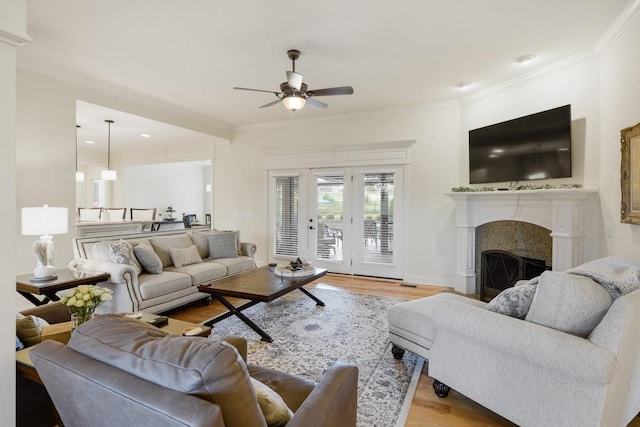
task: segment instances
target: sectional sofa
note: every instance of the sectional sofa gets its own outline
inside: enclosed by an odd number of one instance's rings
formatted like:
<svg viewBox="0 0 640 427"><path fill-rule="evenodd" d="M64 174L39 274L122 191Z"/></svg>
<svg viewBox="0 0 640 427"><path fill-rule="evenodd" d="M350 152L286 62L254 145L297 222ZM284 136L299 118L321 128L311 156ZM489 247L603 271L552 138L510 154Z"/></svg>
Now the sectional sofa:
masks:
<svg viewBox="0 0 640 427"><path fill-rule="evenodd" d="M199 300L209 301L209 295L198 291L197 286L256 267L254 255L257 248L255 244L241 241L239 231L182 230L97 237L78 237L73 240L74 253L79 270L102 271L110 273L110 280L99 285L113 290L113 300L99 307L97 313L135 312L140 311L155 313L163 312Z"/></svg>

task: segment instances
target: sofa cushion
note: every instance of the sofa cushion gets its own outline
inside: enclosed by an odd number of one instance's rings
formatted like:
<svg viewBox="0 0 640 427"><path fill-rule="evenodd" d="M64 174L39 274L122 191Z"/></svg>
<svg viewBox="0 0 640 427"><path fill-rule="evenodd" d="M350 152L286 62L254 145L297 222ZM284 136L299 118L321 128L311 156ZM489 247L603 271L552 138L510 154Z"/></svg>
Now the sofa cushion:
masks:
<svg viewBox="0 0 640 427"><path fill-rule="evenodd" d="M293 412L287 406L282 397L269 387L254 378L250 378L253 387L257 397L258 403L262 412L266 422L269 427L284 427L293 416Z"/></svg>
<svg viewBox="0 0 640 427"><path fill-rule="evenodd" d="M192 264L177 268L178 267L168 267L165 271L177 272L186 274L190 276L192 281L192 285L198 285L218 279L227 275L227 269L224 265L214 262L204 262Z"/></svg>
<svg viewBox="0 0 640 427"><path fill-rule="evenodd" d="M209 261L209 263L217 263L225 266L227 271L227 275L231 275L239 273L243 271L252 269L256 267L255 262L251 257L242 256L238 256L233 258L223 258L215 259L215 261Z"/></svg>
<svg viewBox="0 0 640 427"><path fill-rule="evenodd" d="M164 268L173 265L171 258L170 251L171 248L186 248L195 244L187 233L182 234L151 237L150 241L155 251L161 260Z"/></svg>
<svg viewBox="0 0 640 427"><path fill-rule="evenodd" d="M195 245L185 248L170 248L170 255L174 266L179 268L180 267L188 265L202 262L202 260Z"/></svg>
<svg viewBox="0 0 640 427"><path fill-rule="evenodd" d="M182 289L186 289L192 286L191 276L178 272L164 271L159 274L141 274L138 278L140 293L144 301L145 300L169 294Z"/></svg>
<svg viewBox="0 0 640 427"><path fill-rule="evenodd" d="M600 285L589 278L575 275L564 272L545 271L539 278L536 292L525 320L582 337L587 337L605 315L612 303L612 299L608 292Z"/></svg>
<svg viewBox="0 0 640 427"><path fill-rule="evenodd" d="M522 284L517 286L506 289L501 292L489 302L485 308L492 311L502 314L521 319L525 318L529 310L536 291L536 285L532 284Z"/></svg>
<svg viewBox="0 0 640 427"><path fill-rule="evenodd" d="M118 241L113 241L109 242L109 254L111 261L115 263L132 265L138 275L142 271L142 267L136 258L134 254L133 249L130 243L122 239Z"/></svg>
<svg viewBox="0 0 640 427"><path fill-rule="evenodd" d="M134 248L134 253L139 262L145 271L152 274L160 274L162 271L162 262L161 260L151 247L143 243L138 243Z"/></svg>
<svg viewBox="0 0 640 427"><path fill-rule="evenodd" d="M236 236L234 233L214 233L208 236L209 250L209 259L228 258L238 257L238 252Z"/></svg>
<svg viewBox="0 0 640 427"><path fill-rule="evenodd" d="M97 360L164 387L197 396L220 406L225 427L265 426L265 422L252 387L245 363L234 347L223 341L216 341L205 338L168 335L161 330L142 322L116 315L97 316L84 324L73 333L68 345L71 349Z"/></svg>
<svg viewBox="0 0 640 427"><path fill-rule="evenodd" d="M212 233L207 231L201 232L203 231L193 231L191 234L191 238L194 244L197 248L200 256L203 260L209 257L209 249L208 236Z"/></svg>

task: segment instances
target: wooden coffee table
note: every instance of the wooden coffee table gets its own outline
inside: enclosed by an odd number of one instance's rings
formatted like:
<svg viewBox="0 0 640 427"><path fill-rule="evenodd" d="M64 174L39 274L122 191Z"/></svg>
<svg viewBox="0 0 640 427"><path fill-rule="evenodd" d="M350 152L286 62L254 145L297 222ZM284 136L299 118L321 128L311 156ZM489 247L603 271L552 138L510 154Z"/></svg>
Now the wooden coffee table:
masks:
<svg viewBox="0 0 640 427"><path fill-rule="evenodd" d="M326 269L315 268L313 272L298 276L294 275L290 277L280 276L275 273L274 268L265 266L257 269L243 272L232 276L217 280L209 284L205 284L198 287L199 291L210 294L226 307L229 311L216 317L204 323L209 327L233 315L239 318L259 335L263 341L272 342L273 340L268 334L241 312L259 303L272 301L294 290L298 289L315 301L316 305L325 306L323 302L302 287L328 273ZM250 301L238 307L234 307L225 297L234 297L248 300Z"/></svg>

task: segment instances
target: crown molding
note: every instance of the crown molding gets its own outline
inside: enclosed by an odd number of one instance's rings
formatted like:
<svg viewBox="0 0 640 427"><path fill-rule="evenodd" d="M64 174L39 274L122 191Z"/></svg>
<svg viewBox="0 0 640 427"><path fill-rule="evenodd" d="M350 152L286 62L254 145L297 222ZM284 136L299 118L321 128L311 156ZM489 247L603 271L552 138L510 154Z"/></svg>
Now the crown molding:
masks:
<svg viewBox="0 0 640 427"><path fill-rule="evenodd" d="M532 71L517 77L492 86L488 88L475 93L461 99L460 104L464 106L471 104L476 101L483 98L529 82L565 69L584 64L598 60L598 56L592 48L588 50Z"/></svg>
<svg viewBox="0 0 640 427"><path fill-rule="evenodd" d="M595 52L600 56L607 52L631 24L640 14L640 0L634 0L629 2L618 16L597 41L594 46Z"/></svg>
<svg viewBox="0 0 640 427"><path fill-rule="evenodd" d="M14 33L8 32L0 29L0 42L14 47L19 47L31 42L32 41L31 37L26 34L19 35Z"/></svg>

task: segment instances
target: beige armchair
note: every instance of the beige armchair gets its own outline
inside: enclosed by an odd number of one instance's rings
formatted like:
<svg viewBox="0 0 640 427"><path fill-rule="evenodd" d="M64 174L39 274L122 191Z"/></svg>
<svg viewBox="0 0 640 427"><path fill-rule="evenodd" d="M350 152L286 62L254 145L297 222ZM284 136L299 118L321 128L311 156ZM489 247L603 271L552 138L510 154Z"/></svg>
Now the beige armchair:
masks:
<svg viewBox="0 0 640 427"><path fill-rule="evenodd" d="M66 427L94 427L122 425L245 427L267 425L251 379L258 380L277 393L294 413L287 427L356 426L358 367L337 363L329 368L318 383L271 369L263 368L246 363L246 340L228 336L225 341L216 341L209 338L173 336L142 322L115 315L98 316L75 330L67 346L48 340L31 349L31 358Z"/></svg>

